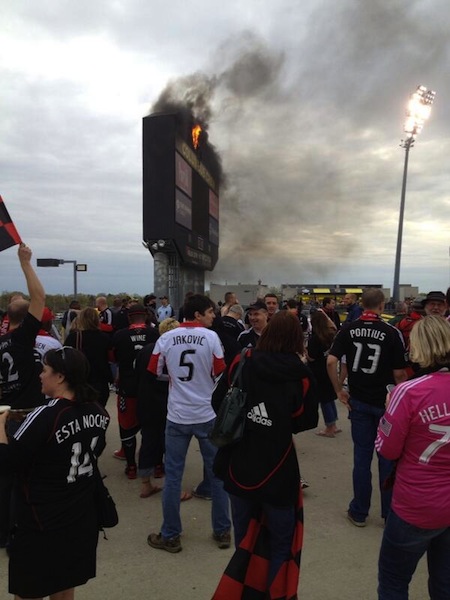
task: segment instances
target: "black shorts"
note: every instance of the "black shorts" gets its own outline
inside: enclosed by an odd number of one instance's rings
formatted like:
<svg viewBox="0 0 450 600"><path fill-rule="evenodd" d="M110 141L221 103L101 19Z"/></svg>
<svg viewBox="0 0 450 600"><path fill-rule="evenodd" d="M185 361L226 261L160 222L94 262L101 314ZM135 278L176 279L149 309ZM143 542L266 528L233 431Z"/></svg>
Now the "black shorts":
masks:
<svg viewBox="0 0 450 600"><path fill-rule="evenodd" d="M84 584L96 575L96 553L98 538L98 528L93 514L93 519L88 518L89 524L84 519L81 524L79 521L67 528L50 531L39 531L22 528L18 528L13 537L10 548L9 575L9 593L25 598L39 598Z"/></svg>

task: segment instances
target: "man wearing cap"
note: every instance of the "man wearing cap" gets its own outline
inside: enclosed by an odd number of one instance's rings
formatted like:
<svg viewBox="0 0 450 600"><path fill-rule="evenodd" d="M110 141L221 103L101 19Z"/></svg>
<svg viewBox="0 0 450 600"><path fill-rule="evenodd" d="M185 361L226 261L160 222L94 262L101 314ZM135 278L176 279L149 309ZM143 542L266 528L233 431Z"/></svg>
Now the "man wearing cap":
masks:
<svg viewBox="0 0 450 600"><path fill-rule="evenodd" d="M160 297L161 302L161 306L157 309L157 315L159 323L160 323L167 318L170 318L174 316L174 312L173 309L169 303L169 300L167 296L164 296Z"/></svg>
<svg viewBox="0 0 450 600"><path fill-rule="evenodd" d="M47 307L45 307L43 313L41 321L41 328L36 337L35 348L41 364L45 355L50 349L58 349L63 346L59 340L52 336L53 322L54 316L51 310Z"/></svg>
<svg viewBox="0 0 450 600"><path fill-rule="evenodd" d="M426 315L432 315L445 317L446 309L447 311L447 304L446 297L444 293L440 291L430 291L427 295L422 301L422 306L424 310Z"/></svg>
<svg viewBox="0 0 450 600"><path fill-rule="evenodd" d="M113 338L113 355L118 367L118 394L117 398L118 418L121 442L127 465L125 473L129 479L134 479L138 476L135 456L136 452L136 435L139 430L136 408L137 404L138 381L135 369L135 361L138 354L143 347L157 340L159 336L156 328L146 324L147 310L143 305L135 304L128 309L129 328L117 330ZM120 458L121 449L114 453Z"/></svg>
<svg viewBox="0 0 450 600"><path fill-rule="evenodd" d="M255 347L260 336L267 324L268 320L268 310L265 302L261 300L258 300L249 306L247 314L251 328L241 333L238 338L241 348L250 347Z"/></svg>

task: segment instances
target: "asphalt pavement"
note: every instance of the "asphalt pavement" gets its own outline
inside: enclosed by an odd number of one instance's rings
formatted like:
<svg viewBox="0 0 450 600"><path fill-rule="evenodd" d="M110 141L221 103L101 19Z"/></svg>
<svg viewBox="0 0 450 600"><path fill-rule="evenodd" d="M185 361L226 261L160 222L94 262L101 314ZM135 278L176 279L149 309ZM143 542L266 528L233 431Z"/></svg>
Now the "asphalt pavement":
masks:
<svg viewBox="0 0 450 600"><path fill-rule="evenodd" d="M210 502L195 498L181 504L183 528L182 552L174 554L148 547L147 536L150 532L159 532L161 521L161 493L145 499L139 498L140 480L129 481L124 474L124 463L112 457L113 451L119 447L119 440L114 398L111 394L107 407L111 413L112 421L107 434L108 444L100 461L100 468L107 477L106 482L118 506L120 522L116 528L107 531L108 541L99 536L97 563L97 577L77 589L75 596L77 600L107 599L114 600L150 598L154 600L210 599L233 550L218 550L211 536ZM304 494L305 532L298 597L302 600L376 600L378 554L383 531L378 492L373 494L373 506L365 528L357 528L346 519L346 509L352 493L351 481L352 447L346 409L340 406L338 410L342 432L332 439L317 436L314 430L296 435L296 444L302 475L311 484ZM202 463L197 441L193 440L190 446L182 488L189 490L202 479ZM410 588L410 600L423 600L428 597L426 586L426 563L422 559ZM13 598L7 592L7 557L4 550L0 550L0 600Z"/></svg>

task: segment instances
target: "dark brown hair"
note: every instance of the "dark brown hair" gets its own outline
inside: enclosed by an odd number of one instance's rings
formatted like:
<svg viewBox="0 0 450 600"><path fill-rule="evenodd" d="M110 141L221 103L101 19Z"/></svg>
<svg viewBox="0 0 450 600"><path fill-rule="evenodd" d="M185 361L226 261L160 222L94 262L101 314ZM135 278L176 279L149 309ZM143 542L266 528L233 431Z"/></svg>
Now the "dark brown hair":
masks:
<svg viewBox="0 0 450 600"><path fill-rule="evenodd" d="M337 329L335 325L327 315L321 310L316 310L311 316L311 321L312 331L317 337L322 344L328 348L330 347L334 338L336 334Z"/></svg>
<svg viewBox="0 0 450 600"><path fill-rule="evenodd" d="M298 317L287 311L280 311L273 316L263 331L257 344L256 348L261 351L284 353L298 353L303 354L304 350L304 343L303 332Z"/></svg>
<svg viewBox="0 0 450 600"><path fill-rule="evenodd" d="M48 365L55 373L62 374L69 389L73 391L75 395L75 403L82 403L91 402L97 400L98 394L88 383L88 378L90 369L89 364L85 356L81 351L69 346L64 346L60 348L49 350L44 356L44 364Z"/></svg>

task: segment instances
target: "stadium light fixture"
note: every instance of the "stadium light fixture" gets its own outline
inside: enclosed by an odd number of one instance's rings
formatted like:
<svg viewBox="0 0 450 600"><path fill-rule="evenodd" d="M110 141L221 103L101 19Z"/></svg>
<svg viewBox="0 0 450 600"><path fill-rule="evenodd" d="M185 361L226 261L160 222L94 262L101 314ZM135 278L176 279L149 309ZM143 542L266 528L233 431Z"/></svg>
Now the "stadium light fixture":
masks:
<svg viewBox="0 0 450 600"><path fill-rule="evenodd" d="M428 89L424 86L420 85L411 96L406 111L406 118L404 126L404 130L406 134L406 139L401 141L400 147L405 148L405 156L403 174L401 197L398 230L393 289L393 300L397 303L400 299L400 286L399 282L400 274L401 255L405 201L409 151L413 147L416 137L421 131L425 122L429 117L431 113L431 108L435 98L436 92Z"/></svg>

